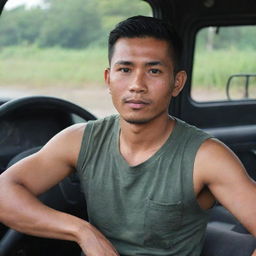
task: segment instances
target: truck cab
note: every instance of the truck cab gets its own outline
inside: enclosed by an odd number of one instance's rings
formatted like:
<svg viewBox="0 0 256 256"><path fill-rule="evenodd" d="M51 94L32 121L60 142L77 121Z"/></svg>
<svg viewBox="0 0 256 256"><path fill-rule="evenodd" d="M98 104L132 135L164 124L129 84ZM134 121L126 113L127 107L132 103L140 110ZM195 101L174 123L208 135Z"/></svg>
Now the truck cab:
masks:
<svg viewBox="0 0 256 256"><path fill-rule="evenodd" d="M183 41L182 67L189 75L184 89L171 103L169 107L170 114L204 130L224 143L235 152L245 167L248 175L256 181L256 10L256 2L252 0L136 0L132 2L125 0L100 1L78 0L65 0L66 8L54 1L40 1L34 8L25 3L21 6L12 1L0 0L0 7L2 14L0 21L0 64L2 68L0 79L0 173L4 172L10 165L40 149L50 138L63 129L78 122L84 122L115 113L108 95L98 74L90 71L86 77L81 74L92 67L103 68L108 65L107 60L104 33L122 17L140 14L160 18L173 25ZM211 210L202 256L251 255L256 246L256 240L248 232L223 206L217 202ZM75 243L32 237L19 233L0 224L0 256L30 255L80 255L80 249ZM81 192L76 175L72 175L41 196L41 200L50 206L86 219L86 203ZM83 32L93 34L89 39L81 38L81 45L72 45L72 40L82 33L81 31L71 32L68 22L74 19L84 12L83 27L87 28ZM34 25L42 32L33 39L36 29L27 30L30 23ZM99 61L93 66L94 54L96 50ZM57 38L54 42L54 36L59 33L64 39ZM77 28L81 22L77 20L72 29ZM21 33L30 30L30 37ZM84 56L77 65L78 56ZM63 28L58 30L56 24L60 24ZM67 53L63 54L62 49L68 49ZM90 86L84 85L88 79ZM26 18L18 20L23 14ZM44 80L46 76L53 80ZM46 70L44 77L41 70ZM16 20L19 25L12 24ZM57 73L52 75L52 69ZM88 78L91 73L94 78Z"/></svg>

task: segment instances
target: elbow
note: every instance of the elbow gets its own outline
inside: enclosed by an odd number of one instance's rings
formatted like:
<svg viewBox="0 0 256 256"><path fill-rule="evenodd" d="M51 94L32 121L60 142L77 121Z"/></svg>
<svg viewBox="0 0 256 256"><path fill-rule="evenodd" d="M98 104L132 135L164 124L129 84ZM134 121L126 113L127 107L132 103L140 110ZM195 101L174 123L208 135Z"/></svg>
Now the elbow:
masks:
<svg viewBox="0 0 256 256"><path fill-rule="evenodd" d="M7 208L9 208L8 204L7 204L5 199L3 199L1 193L0 194L0 222L8 226L10 225L8 224L12 222L12 216L11 211Z"/></svg>
<svg viewBox="0 0 256 256"><path fill-rule="evenodd" d="M12 196L13 192L12 191L12 185L9 180L1 175L0 178L0 222L3 223L8 226L11 224L9 223L15 222L15 217L13 213L14 212L13 209L16 208L15 205L15 201Z"/></svg>

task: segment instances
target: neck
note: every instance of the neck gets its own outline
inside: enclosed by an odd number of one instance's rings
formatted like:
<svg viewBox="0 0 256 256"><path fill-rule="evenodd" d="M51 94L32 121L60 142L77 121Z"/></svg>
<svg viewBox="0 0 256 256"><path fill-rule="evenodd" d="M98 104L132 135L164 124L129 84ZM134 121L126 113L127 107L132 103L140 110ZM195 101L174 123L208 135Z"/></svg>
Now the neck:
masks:
<svg viewBox="0 0 256 256"><path fill-rule="evenodd" d="M167 115L166 116L156 120L153 120L147 123L143 124L132 124L127 122L121 118L120 121L120 126L121 130L120 137L120 151L123 156L127 161L129 163L134 165L143 162L151 156L163 145L170 135L173 129L175 122L173 118Z"/></svg>
<svg viewBox="0 0 256 256"><path fill-rule="evenodd" d="M175 122L173 118L167 115L159 119L150 121L150 122L142 124L138 124L130 123L121 118L120 117L121 137L126 138L131 142L135 143L138 142L139 143L143 141L147 142L155 139L158 140L162 137L165 137L165 135L170 133Z"/></svg>

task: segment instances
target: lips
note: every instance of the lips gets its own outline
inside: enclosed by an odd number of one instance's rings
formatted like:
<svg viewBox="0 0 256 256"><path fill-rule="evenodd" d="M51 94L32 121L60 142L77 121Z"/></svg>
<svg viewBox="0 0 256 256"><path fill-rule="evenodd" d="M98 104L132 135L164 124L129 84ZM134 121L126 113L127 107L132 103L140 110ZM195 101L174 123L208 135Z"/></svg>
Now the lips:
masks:
<svg viewBox="0 0 256 256"><path fill-rule="evenodd" d="M126 104L131 108L134 109L141 109L150 104L150 101L149 100L133 99L125 99L124 102Z"/></svg>

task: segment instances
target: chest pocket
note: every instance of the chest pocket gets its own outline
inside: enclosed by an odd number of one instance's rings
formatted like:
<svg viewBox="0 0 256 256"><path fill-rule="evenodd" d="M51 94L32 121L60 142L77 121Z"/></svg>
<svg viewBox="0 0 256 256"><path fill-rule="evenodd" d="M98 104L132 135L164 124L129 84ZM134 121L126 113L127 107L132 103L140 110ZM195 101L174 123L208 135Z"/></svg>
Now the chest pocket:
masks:
<svg viewBox="0 0 256 256"><path fill-rule="evenodd" d="M176 231L180 229L182 218L182 203L178 202L173 204L160 203L152 200L147 200L145 212L144 225L144 245L155 248L160 248L167 249L172 247L172 240L176 235Z"/></svg>

